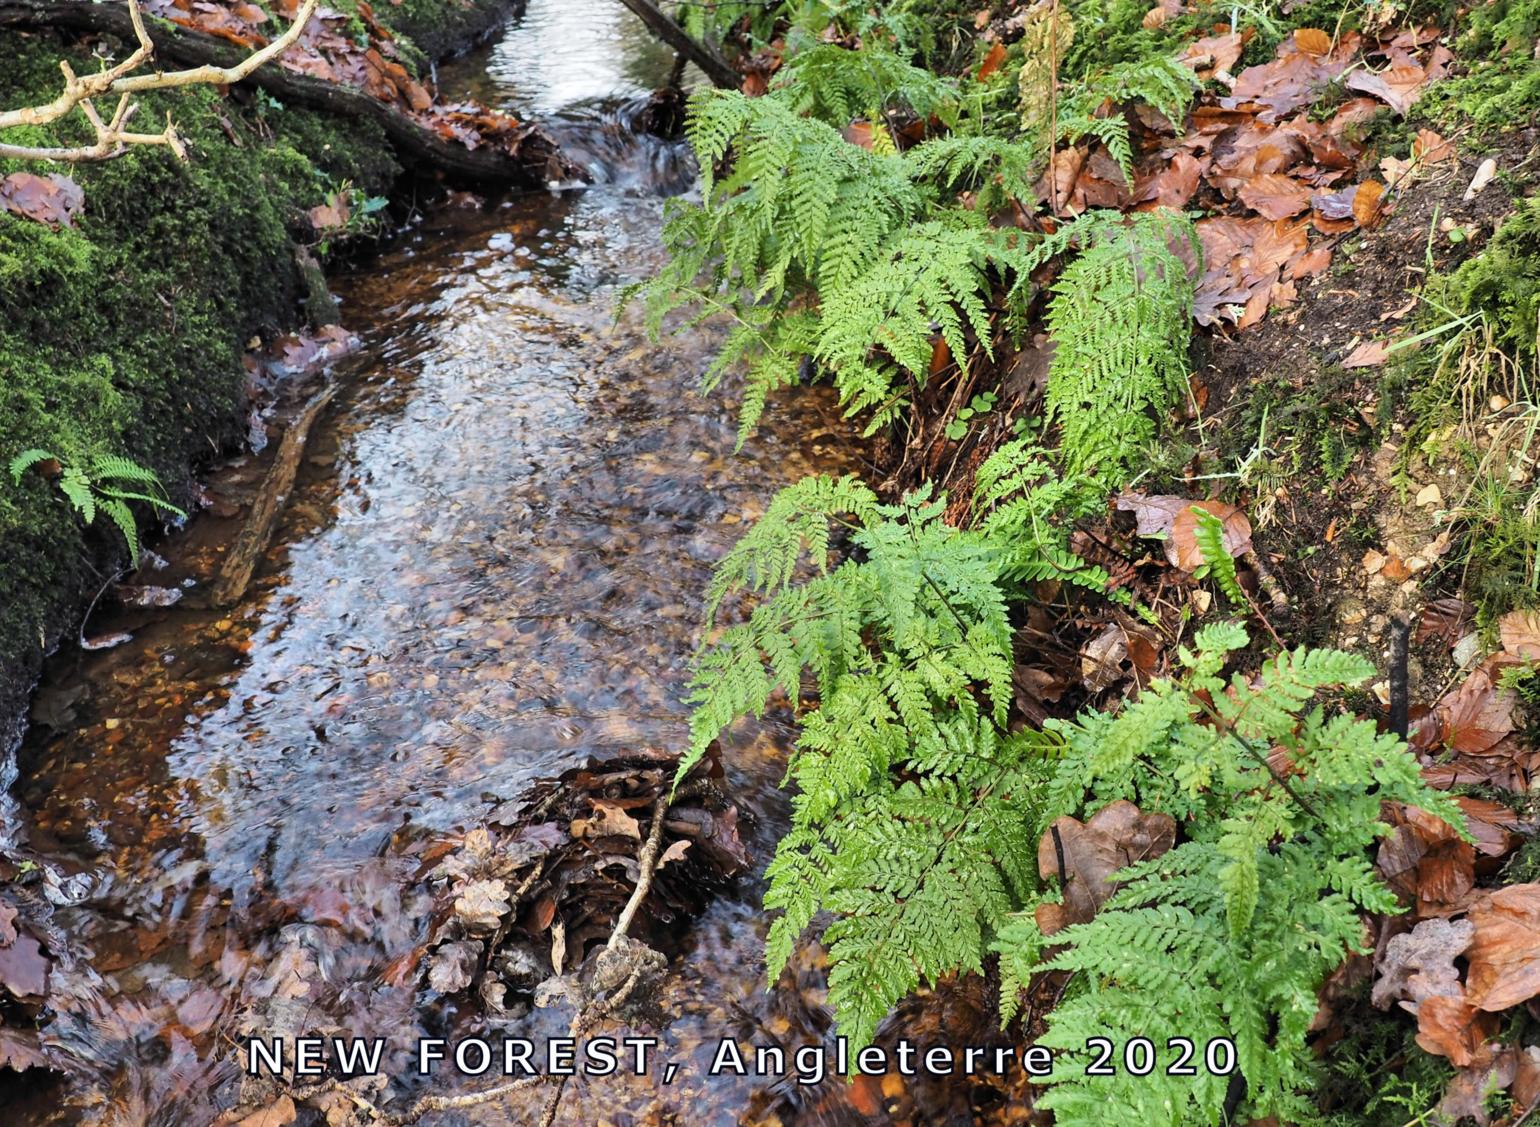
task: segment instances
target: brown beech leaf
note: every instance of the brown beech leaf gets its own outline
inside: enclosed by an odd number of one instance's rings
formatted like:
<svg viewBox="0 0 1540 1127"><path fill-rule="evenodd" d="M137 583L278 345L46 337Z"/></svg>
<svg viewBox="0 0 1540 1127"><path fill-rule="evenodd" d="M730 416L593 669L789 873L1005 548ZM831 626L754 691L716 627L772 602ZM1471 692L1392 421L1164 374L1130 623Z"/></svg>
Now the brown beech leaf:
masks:
<svg viewBox="0 0 1540 1127"><path fill-rule="evenodd" d="M583 838L600 838L610 836L620 836L639 841L642 837L639 822L616 803L602 799L592 799L592 807L594 812L591 818L574 820L571 828L572 836Z"/></svg>
<svg viewBox="0 0 1540 1127"><path fill-rule="evenodd" d="M1342 362L1343 368L1357 368L1378 366L1384 364L1388 358L1390 344L1388 340L1378 339L1363 342L1353 349Z"/></svg>
<svg viewBox="0 0 1540 1127"><path fill-rule="evenodd" d="M1002 42L996 41L980 63L976 73L977 80L982 81L998 70L1005 59L1007 54L1007 49Z"/></svg>
<svg viewBox="0 0 1540 1127"><path fill-rule="evenodd" d="M1391 820L1397 823L1393 831L1382 840L1377 853L1377 864L1388 885L1415 908L1419 918L1451 915L1462 908L1475 884L1475 849L1441 819L1415 806L1392 811Z"/></svg>
<svg viewBox="0 0 1540 1127"><path fill-rule="evenodd" d="M1445 1123L1472 1123L1477 1127L1489 1127L1492 1119L1487 1109L1489 1097L1494 1093L1505 1090L1515 1079L1518 1055L1513 1048L1498 1049L1493 1045L1484 1045L1475 1055L1470 1066L1456 1073L1449 1083L1437 1110Z"/></svg>
<svg viewBox="0 0 1540 1127"><path fill-rule="evenodd" d="M1329 268L1333 252L1330 246L1322 244L1293 260L1286 269L1287 276L1293 279L1309 278Z"/></svg>
<svg viewBox="0 0 1540 1127"><path fill-rule="evenodd" d="M1311 190L1309 186L1298 180L1280 173L1267 172L1255 176L1242 187L1238 194L1242 202L1266 218L1272 220L1282 220L1303 212L1310 206Z"/></svg>
<svg viewBox="0 0 1540 1127"><path fill-rule="evenodd" d="M1202 166L1196 158L1186 153L1178 152L1152 175L1136 177L1132 196L1136 202L1174 209L1183 208L1197 190Z"/></svg>
<svg viewBox="0 0 1540 1127"><path fill-rule="evenodd" d="M1352 201L1351 208L1353 218L1364 228L1371 228L1377 223L1380 216L1380 205L1384 192L1384 185L1375 180L1366 180L1358 185Z"/></svg>
<svg viewBox="0 0 1540 1127"><path fill-rule="evenodd" d="M1540 993L1540 883L1511 885L1491 892L1471 907L1468 918L1475 928L1475 934L1468 951L1467 996L1472 1006L1493 1013L1521 1004Z"/></svg>
<svg viewBox="0 0 1540 1127"><path fill-rule="evenodd" d="M1469 947L1475 928L1466 920L1452 921L1435 918L1420 922L1412 931L1390 939L1376 969L1377 979L1371 993L1371 1001L1379 1009L1388 1009L1393 1002L1401 1001L1406 1009L1414 1013L1419 1004L1434 996L1459 998L1464 996L1459 970L1453 961Z"/></svg>
<svg viewBox="0 0 1540 1127"><path fill-rule="evenodd" d="M1540 1102L1540 1047L1528 1046L1523 1049L1517 1060L1515 1078L1511 1093L1519 1107L1515 1110L1527 1111Z"/></svg>
<svg viewBox="0 0 1540 1127"><path fill-rule="evenodd" d="M1393 66L1382 72L1357 71L1348 77L1345 84L1348 88L1370 94L1382 100L1398 113L1404 115L1418 99L1428 80L1428 73L1421 67L1414 64Z"/></svg>
<svg viewBox="0 0 1540 1127"><path fill-rule="evenodd" d="M1332 47L1332 37L1323 30L1315 28L1301 28L1295 30L1293 38L1297 48L1306 54L1319 57L1328 55Z"/></svg>
<svg viewBox="0 0 1540 1127"><path fill-rule="evenodd" d="M1448 1058L1458 1069L1468 1067L1489 1038L1496 1033L1499 1022L1495 1015L1481 1011L1461 998L1433 996L1420 1003L1417 1008L1418 1030L1415 1042L1427 1052Z"/></svg>
<svg viewBox="0 0 1540 1127"><path fill-rule="evenodd" d="M1229 72L1239 60L1244 50L1246 36L1238 32L1232 32L1203 37L1191 42L1176 60L1193 69L1200 77L1207 78L1217 71Z"/></svg>
<svg viewBox="0 0 1540 1127"><path fill-rule="evenodd" d="M1419 128L1412 146L1412 153L1415 160L1425 165L1443 163L1454 158L1455 150L1453 143L1442 138L1438 133L1426 128Z"/></svg>
<svg viewBox="0 0 1540 1127"><path fill-rule="evenodd" d="M1064 894L1060 912L1047 914L1055 932L1068 924L1089 921L1115 890L1111 875L1131 864L1163 855L1175 842L1176 823L1170 816L1159 813L1145 814L1127 800L1118 800L1099 811L1084 823L1068 815L1058 818L1041 838L1038 849L1038 866L1042 879L1065 878Z"/></svg>
<svg viewBox="0 0 1540 1127"><path fill-rule="evenodd" d="M1430 640L1437 639L1450 646L1466 633L1466 629L1475 612L1475 607L1459 598L1440 598L1428 603L1422 611L1415 640L1420 645Z"/></svg>
<svg viewBox="0 0 1540 1127"><path fill-rule="evenodd" d="M74 218L83 209L84 195L79 186L67 176L59 174L39 175L27 172L14 172L0 179L0 207L23 217L55 227L72 227Z"/></svg>
<svg viewBox="0 0 1540 1127"><path fill-rule="evenodd" d="M1499 634L1504 651L1519 657L1532 660L1540 659L1540 612L1530 611L1512 611L1502 616L1498 621Z"/></svg>
<svg viewBox="0 0 1540 1127"><path fill-rule="evenodd" d="M1174 549L1176 566L1185 571L1195 571L1206 563L1195 537L1199 517L1192 509L1200 508L1219 518L1222 523L1222 542L1225 549L1232 557L1238 557L1251 550L1251 526L1244 512L1236 507L1220 501L1206 500L1193 503L1177 514L1172 526L1170 548Z"/></svg>
<svg viewBox="0 0 1540 1127"><path fill-rule="evenodd" d="M1512 691L1498 686L1489 670L1483 666L1475 669L1458 688L1440 700L1436 710L1441 714L1446 745L1463 754L1478 755L1495 748L1515 727L1514 710L1518 700Z"/></svg>

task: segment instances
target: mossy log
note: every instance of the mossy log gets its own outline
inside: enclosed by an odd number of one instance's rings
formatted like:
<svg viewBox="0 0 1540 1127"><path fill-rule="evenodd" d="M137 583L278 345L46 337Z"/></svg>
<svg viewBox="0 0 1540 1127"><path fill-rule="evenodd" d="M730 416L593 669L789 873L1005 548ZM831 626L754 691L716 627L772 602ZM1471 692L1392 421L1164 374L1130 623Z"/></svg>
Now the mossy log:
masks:
<svg viewBox="0 0 1540 1127"><path fill-rule="evenodd" d="M541 187L552 181L573 179L577 172L561 155L554 141L535 125L526 126L511 151L490 146L473 150L438 133L416 119L355 88L304 75L276 66L261 67L246 80L285 102L323 112L374 121L381 126L403 164L439 173L448 181L479 186ZM0 28L46 29L119 35L131 40L135 34L127 7L68 0L0 0ZM233 66L245 55L240 49L215 37L152 20L148 30L159 60L183 66Z"/></svg>

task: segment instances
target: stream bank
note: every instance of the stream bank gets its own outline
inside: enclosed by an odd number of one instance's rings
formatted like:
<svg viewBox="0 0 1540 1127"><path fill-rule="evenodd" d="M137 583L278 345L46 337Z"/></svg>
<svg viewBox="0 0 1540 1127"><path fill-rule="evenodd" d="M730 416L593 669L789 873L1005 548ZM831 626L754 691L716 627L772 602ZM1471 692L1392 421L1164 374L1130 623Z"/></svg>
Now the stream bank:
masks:
<svg viewBox="0 0 1540 1127"><path fill-rule="evenodd" d="M192 158L181 163L164 150L136 148L114 161L70 169L85 195L84 211L69 225L53 226L7 214L0 218L0 460L37 447L73 460L99 454L122 455L154 470L184 508L194 496L191 469L245 442L259 395L248 372L250 341L270 344L293 330L333 319L312 254L326 251L307 213L340 195L356 203L393 193L404 172L378 124L287 105L253 90L196 88L144 98L144 121L172 113ZM0 747L11 748L22 730L25 703L42 661L73 629L82 611L124 559L123 544L104 519L85 529L53 485L33 475L0 491ZM399 6L383 5L378 19L397 33L401 56L418 67L484 39L513 9L502 0L414 0ZM83 73L94 66L89 43L67 36L0 28L0 106L43 102L57 94L61 58ZM69 142L79 129L66 122L52 130L11 130L14 143ZM0 159L0 173L47 169ZM356 224L352 234L366 234L371 224Z"/></svg>

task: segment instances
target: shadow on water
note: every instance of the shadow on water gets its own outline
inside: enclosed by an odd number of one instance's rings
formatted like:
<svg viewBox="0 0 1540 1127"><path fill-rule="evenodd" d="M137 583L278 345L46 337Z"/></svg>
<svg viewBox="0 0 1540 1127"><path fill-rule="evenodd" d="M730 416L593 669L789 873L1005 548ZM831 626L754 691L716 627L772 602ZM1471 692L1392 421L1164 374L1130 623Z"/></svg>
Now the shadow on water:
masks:
<svg viewBox="0 0 1540 1127"><path fill-rule="evenodd" d="M177 607L98 614L92 632L130 631L134 640L111 650L58 657L37 697L12 811L31 852L43 861L58 929L53 1011L43 1039L79 1066L50 1087L6 1090L6 1123L209 1124L241 1094L234 1044L243 1035L313 1027L317 1004L340 1033L389 1037L397 1055L426 1027L496 1032L389 972L424 937L428 907L414 879L424 843L585 758L629 749L678 747L686 726L681 690L711 566L782 483L857 465L847 428L822 390L789 397L742 455L733 457L734 403L692 394L716 338L710 328L652 345L615 310L617 289L660 263L661 195L686 188L690 169L681 147L634 135L636 102L672 62L613 0L543 0L499 42L442 73L441 82L552 123L599 183L590 190L436 212L383 259L337 282L346 322L365 343L336 373L343 389L312 438L305 466L255 587L230 611L196 609L264 468L243 458L215 472L208 490L220 504L167 546L168 565L140 580L190 592ZM752 880L697 921L666 987L666 1044L692 1067L668 1090L655 1077L574 1083L561 1122L740 1122L783 1103L773 1080L706 1081L704 1047L717 1036L818 1037L818 1008L763 995L758 888ZM741 806L759 815L747 839L763 859L785 809L775 788L788 734L771 725L743 735L730 755ZM532 1105L498 1103L439 1122L531 1123Z"/></svg>

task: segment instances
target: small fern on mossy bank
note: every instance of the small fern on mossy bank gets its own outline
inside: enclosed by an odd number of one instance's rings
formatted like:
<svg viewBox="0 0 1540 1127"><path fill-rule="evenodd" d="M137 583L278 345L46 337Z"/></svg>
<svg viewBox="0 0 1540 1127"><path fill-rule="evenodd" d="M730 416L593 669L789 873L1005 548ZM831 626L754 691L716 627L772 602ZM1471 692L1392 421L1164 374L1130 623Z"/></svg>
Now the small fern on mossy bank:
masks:
<svg viewBox="0 0 1540 1127"><path fill-rule="evenodd" d="M132 563L137 567L140 551L137 522L129 502L141 502L156 510L186 518L187 514L164 497L160 480L154 472L118 455L94 455L82 461L64 461L52 452L44 449L29 449L13 457L8 467L13 483L19 486L28 469L47 467L53 469L57 487L86 525L93 524L98 513L106 515L123 536Z"/></svg>

